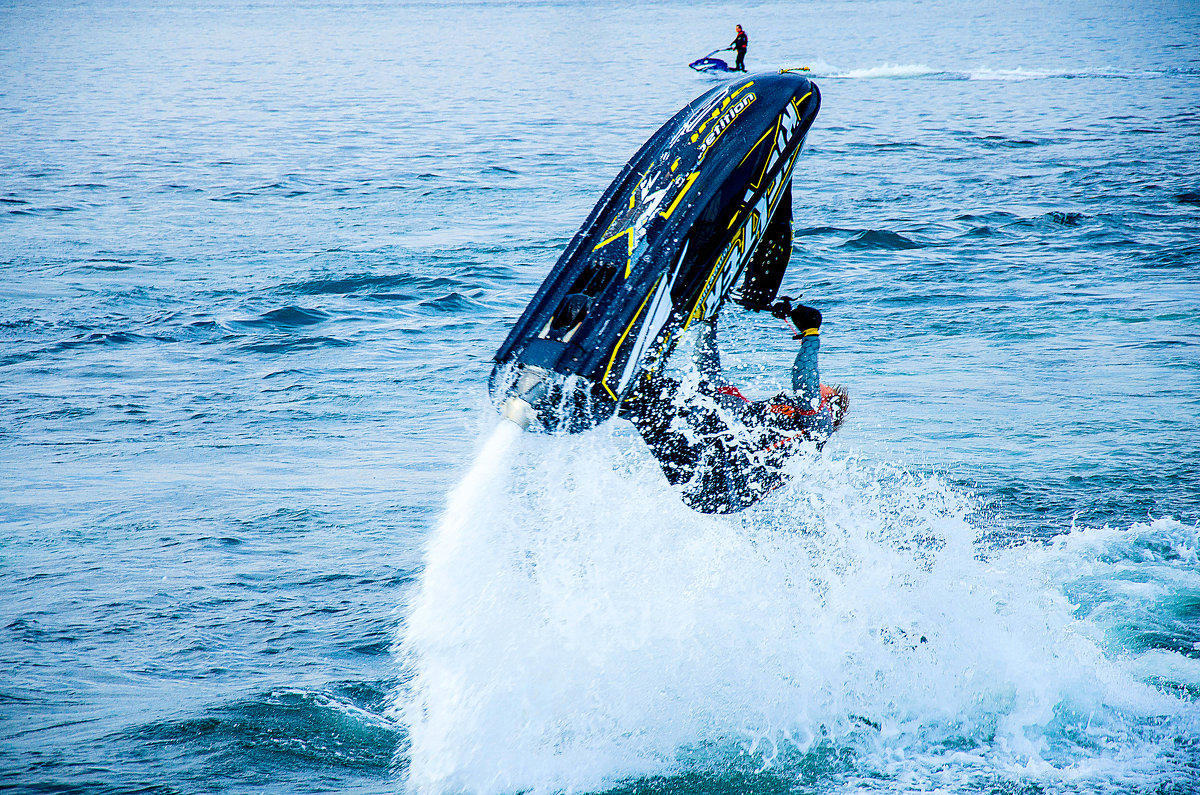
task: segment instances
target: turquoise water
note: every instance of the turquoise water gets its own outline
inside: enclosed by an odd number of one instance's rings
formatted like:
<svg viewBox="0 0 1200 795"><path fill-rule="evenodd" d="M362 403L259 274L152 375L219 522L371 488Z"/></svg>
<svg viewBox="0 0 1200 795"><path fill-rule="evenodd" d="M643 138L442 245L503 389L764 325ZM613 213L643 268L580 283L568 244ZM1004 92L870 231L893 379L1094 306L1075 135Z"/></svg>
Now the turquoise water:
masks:
<svg viewBox="0 0 1200 795"><path fill-rule="evenodd" d="M1200 788L1200 109L1200 15L1193 3L1029 3L519 3L7 2L0 16L0 746L4 787L25 792L809 792L1186 793ZM785 288L824 310L822 375L851 388L853 415L821 459L797 461L793 483L747 514L705 518L682 507L627 424L568 439L497 436L484 388L490 355L605 186L656 126L713 83L682 65L731 39L737 22L749 31L751 70L809 65L824 102L795 179L795 251ZM723 321L724 361L745 393L763 396L785 384L794 343L773 318L731 315Z"/></svg>

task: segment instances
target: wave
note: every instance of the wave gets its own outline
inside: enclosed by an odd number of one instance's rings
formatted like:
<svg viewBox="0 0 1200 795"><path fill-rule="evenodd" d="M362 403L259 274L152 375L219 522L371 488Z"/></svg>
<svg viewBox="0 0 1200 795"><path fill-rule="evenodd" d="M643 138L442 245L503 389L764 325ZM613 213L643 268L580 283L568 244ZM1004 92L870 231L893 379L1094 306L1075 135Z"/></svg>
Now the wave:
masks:
<svg viewBox="0 0 1200 795"><path fill-rule="evenodd" d="M819 226L817 227L802 227L794 229L793 233L793 237L817 236L833 234L856 234L862 230L843 228L828 226Z"/></svg>
<svg viewBox="0 0 1200 795"><path fill-rule="evenodd" d="M1048 222L1061 226L1079 226L1082 221L1086 217L1083 213L1076 212L1053 211L1041 216Z"/></svg>
<svg viewBox="0 0 1200 795"><path fill-rule="evenodd" d="M238 202L263 196L280 196L284 198L295 198L308 195L311 191L300 187L296 187L293 181L289 180L288 182L276 182L240 190L233 190L219 196L210 197L213 202ZM169 187L177 188L185 186L174 185ZM343 192L336 189L335 192Z"/></svg>
<svg viewBox="0 0 1200 795"><path fill-rule="evenodd" d="M1046 145L1054 142L1047 139L1035 139L1006 136L1005 135L966 136L963 140L977 141L987 148L1023 148Z"/></svg>
<svg viewBox="0 0 1200 795"><path fill-rule="evenodd" d="M1050 211L1040 215L1027 217L1012 216L1012 218L1002 225L1005 229L1018 228L1038 228L1079 227L1092 217L1078 211Z"/></svg>
<svg viewBox="0 0 1200 795"><path fill-rule="evenodd" d="M358 295L374 301L413 301L437 297L468 290L485 280L472 272L472 278L468 279L455 276L418 276L407 273L387 274L360 274L341 276L323 276L280 286L282 292L300 295L334 295L345 296Z"/></svg>
<svg viewBox="0 0 1200 795"><path fill-rule="evenodd" d="M178 746L188 749L190 762L203 768L194 772L210 786L213 779L244 779L255 770L269 772L299 764L307 767L373 770L383 774L389 768L397 742L402 739L399 728L380 714L385 690L365 683L341 683L321 691L279 689L210 710L194 718L162 721L144 725L130 732L130 740L160 746Z"/></svg>
<svg viewBox="0 0 1200 795"><path fill-rule="evenodd" d="M79 338L64 341L57 344L56 349L61 350L67 350L81 346L100 345L121 345L145 341L152 338L136 333L120 331L116 332L93 332Z"/></svg>
<svg viewBox="0 0 1200 795"><path fill-rule="evenodd" d="M1162 614L1157 590L1121 585L1150 579L1200 589L1195 556L1197 529L1165 521L1120 531L1074 531L1052 544L981 549L972 500L936 478L827 454L794 461L792 482L750 512L724 517L698 515L684 508L643 449L619 427L567 438L526 436L502 422L455 491L427 550L426 566L398 647L407 675L394 712L409 729L408 786L416 792L578 791L700 773L736 781L739 768L793 781L819 774L850 789L935 781L947 791L972 791L984 779L1000 789L1054 791L1167 781L1187 765L1186 750L1200 733L1187 689L1200 680L1200 663L1175 651L1183 643L1115 644L1110 633L1128 620L1145 627L1145 612ZM1183 618L1191 608L1184 599L1170 609Z"/></svg>
<svg viewBox="0 0 1200 795"><path fill-rule="evenodd" d="M1014 213L1006 211L989 211L978 213L965 213L955 216L954 221L981 221L993 223L1003 223L1018 219L1020 217Z"/></svg>
<svg viewBox="0 0 1200 795"><path fill-rule="evenodd" d="M55 215L80 211L82 208L74 206L66 205L62 206L38 207L31 207L27 206L9 210L6 214L14 216L29 216L33 217L51 215Z"/></svg>
<svg viewBox="0 0 1200 795"><path fill-rule="evenodd" d="M902 234L888 230L858 229L823 226L794 229L794 238L829 236L848 238L840 245L844 248L860 249L903 250L922 248L925 244L920 243Z"/></svg>
<svg viewBox="0 0 1200 795"><path fill-rule="evenodd" d="M885 230L863 230L842 244L844 248L890 250L908 250L922 247L922 245L898 233Z"/></svg>
<svg viewBox="0 0 1200 795"><path fill-rule="evenodd" d="M352 347L354 343L343 339L327 336L304 336L276 340L252 342L241 346L243 350L261 353L288 353L294 351L305 350L328 347L336 348L343 347Z"/></svg>
<svg viewBox="0 0 1200 795"><path fill-rule="evenodd" d="M251 327L263 327L288 329L318 324L329 319L330 315L321 310L291 305L267 312L255 319L234 321L235 325Z"/></svg>
<svg viewBox="0 0 1200 795"><path fill-rule="evenodd" d="M420 277L405 273L397 274L361 274L341 276L324 276L298 282L282 285L280 290L300 294L323 295L321 294L347 295L363 292L381 290L393 291L408 288L426 289L430 287L443 287L456 284L453 280L441 277Z"/></svg>
<svg viewBox="0 0 1200 795"><path fill-rule="evenodd" d="M434 310L440 312L453 312L471 311L479 308L480 304L471 298L458 292L454 292L420 302L422 308Z"/></svg>
<svg viewBox="0 0 1200 795"><path fill-rule="evenodd" d="M1193 272L1195 268L1195 263L1200 260L1200 243L1175 247L1163 247L1141 259L1137 263L1138 267L1150 269L1179 269L1189 272Z"/></svg>

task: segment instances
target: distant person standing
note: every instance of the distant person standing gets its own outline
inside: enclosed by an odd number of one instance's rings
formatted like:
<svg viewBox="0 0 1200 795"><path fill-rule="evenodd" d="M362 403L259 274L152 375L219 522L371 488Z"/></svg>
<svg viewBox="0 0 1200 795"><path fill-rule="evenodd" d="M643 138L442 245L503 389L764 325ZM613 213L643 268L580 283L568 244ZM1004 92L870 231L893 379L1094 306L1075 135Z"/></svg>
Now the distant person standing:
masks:
<svg viewBox="0 0 1200 795"><path fill-rule="evenodd" d="M736 26L736 34L735 38L728 49L732 49L736 51L737 57L733 71L746 71L744 64L744 59L748 45L748 37L740 24Z"/></svg>

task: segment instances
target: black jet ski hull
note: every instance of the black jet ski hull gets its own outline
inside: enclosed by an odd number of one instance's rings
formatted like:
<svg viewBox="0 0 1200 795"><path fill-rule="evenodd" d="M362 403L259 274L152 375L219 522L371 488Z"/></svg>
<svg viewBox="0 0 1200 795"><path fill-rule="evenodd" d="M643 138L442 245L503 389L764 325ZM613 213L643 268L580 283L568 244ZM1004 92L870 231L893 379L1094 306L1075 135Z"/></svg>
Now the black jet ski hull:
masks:
<svg viewBox="0 0 1200 795"><path fill-rule="evenodd" d="M493 399L509 419L537 430L576 432L593 426L617 413L639 375L661 365L679 335L694 319L715 317L741 277L740 302L752 309L764 309L774 300L790 251L791 178L797 158L821 103L818 89L806 79L792 74L753 75L710 90L686 106L652 136L615 179L559 259L495 355L490 387Z"/></svg>

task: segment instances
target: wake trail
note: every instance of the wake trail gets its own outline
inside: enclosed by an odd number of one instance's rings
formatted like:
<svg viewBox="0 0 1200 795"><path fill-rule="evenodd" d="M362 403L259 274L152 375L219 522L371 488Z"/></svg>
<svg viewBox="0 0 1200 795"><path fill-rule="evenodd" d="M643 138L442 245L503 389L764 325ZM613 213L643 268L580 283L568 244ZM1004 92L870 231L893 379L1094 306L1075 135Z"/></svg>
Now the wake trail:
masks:
<svg viewBox="0 0 1200 795"><path fill-rule="evenodd" d="M1081 67L1070 69L1052 69L1024 67L1020 66L1001 68L983 66L960 68L940 68L922 64L895 64L887 63L864 67L846 68L825 62L818 61L811 64L807 75L816 78L858 80L907 80L911 79L943 81L1008 81L1017 82L1035 80L1080 79L1150 79L1170 76L1169 72L1163 70L1143 69L1125 69L1114 67Z"/></svg>

